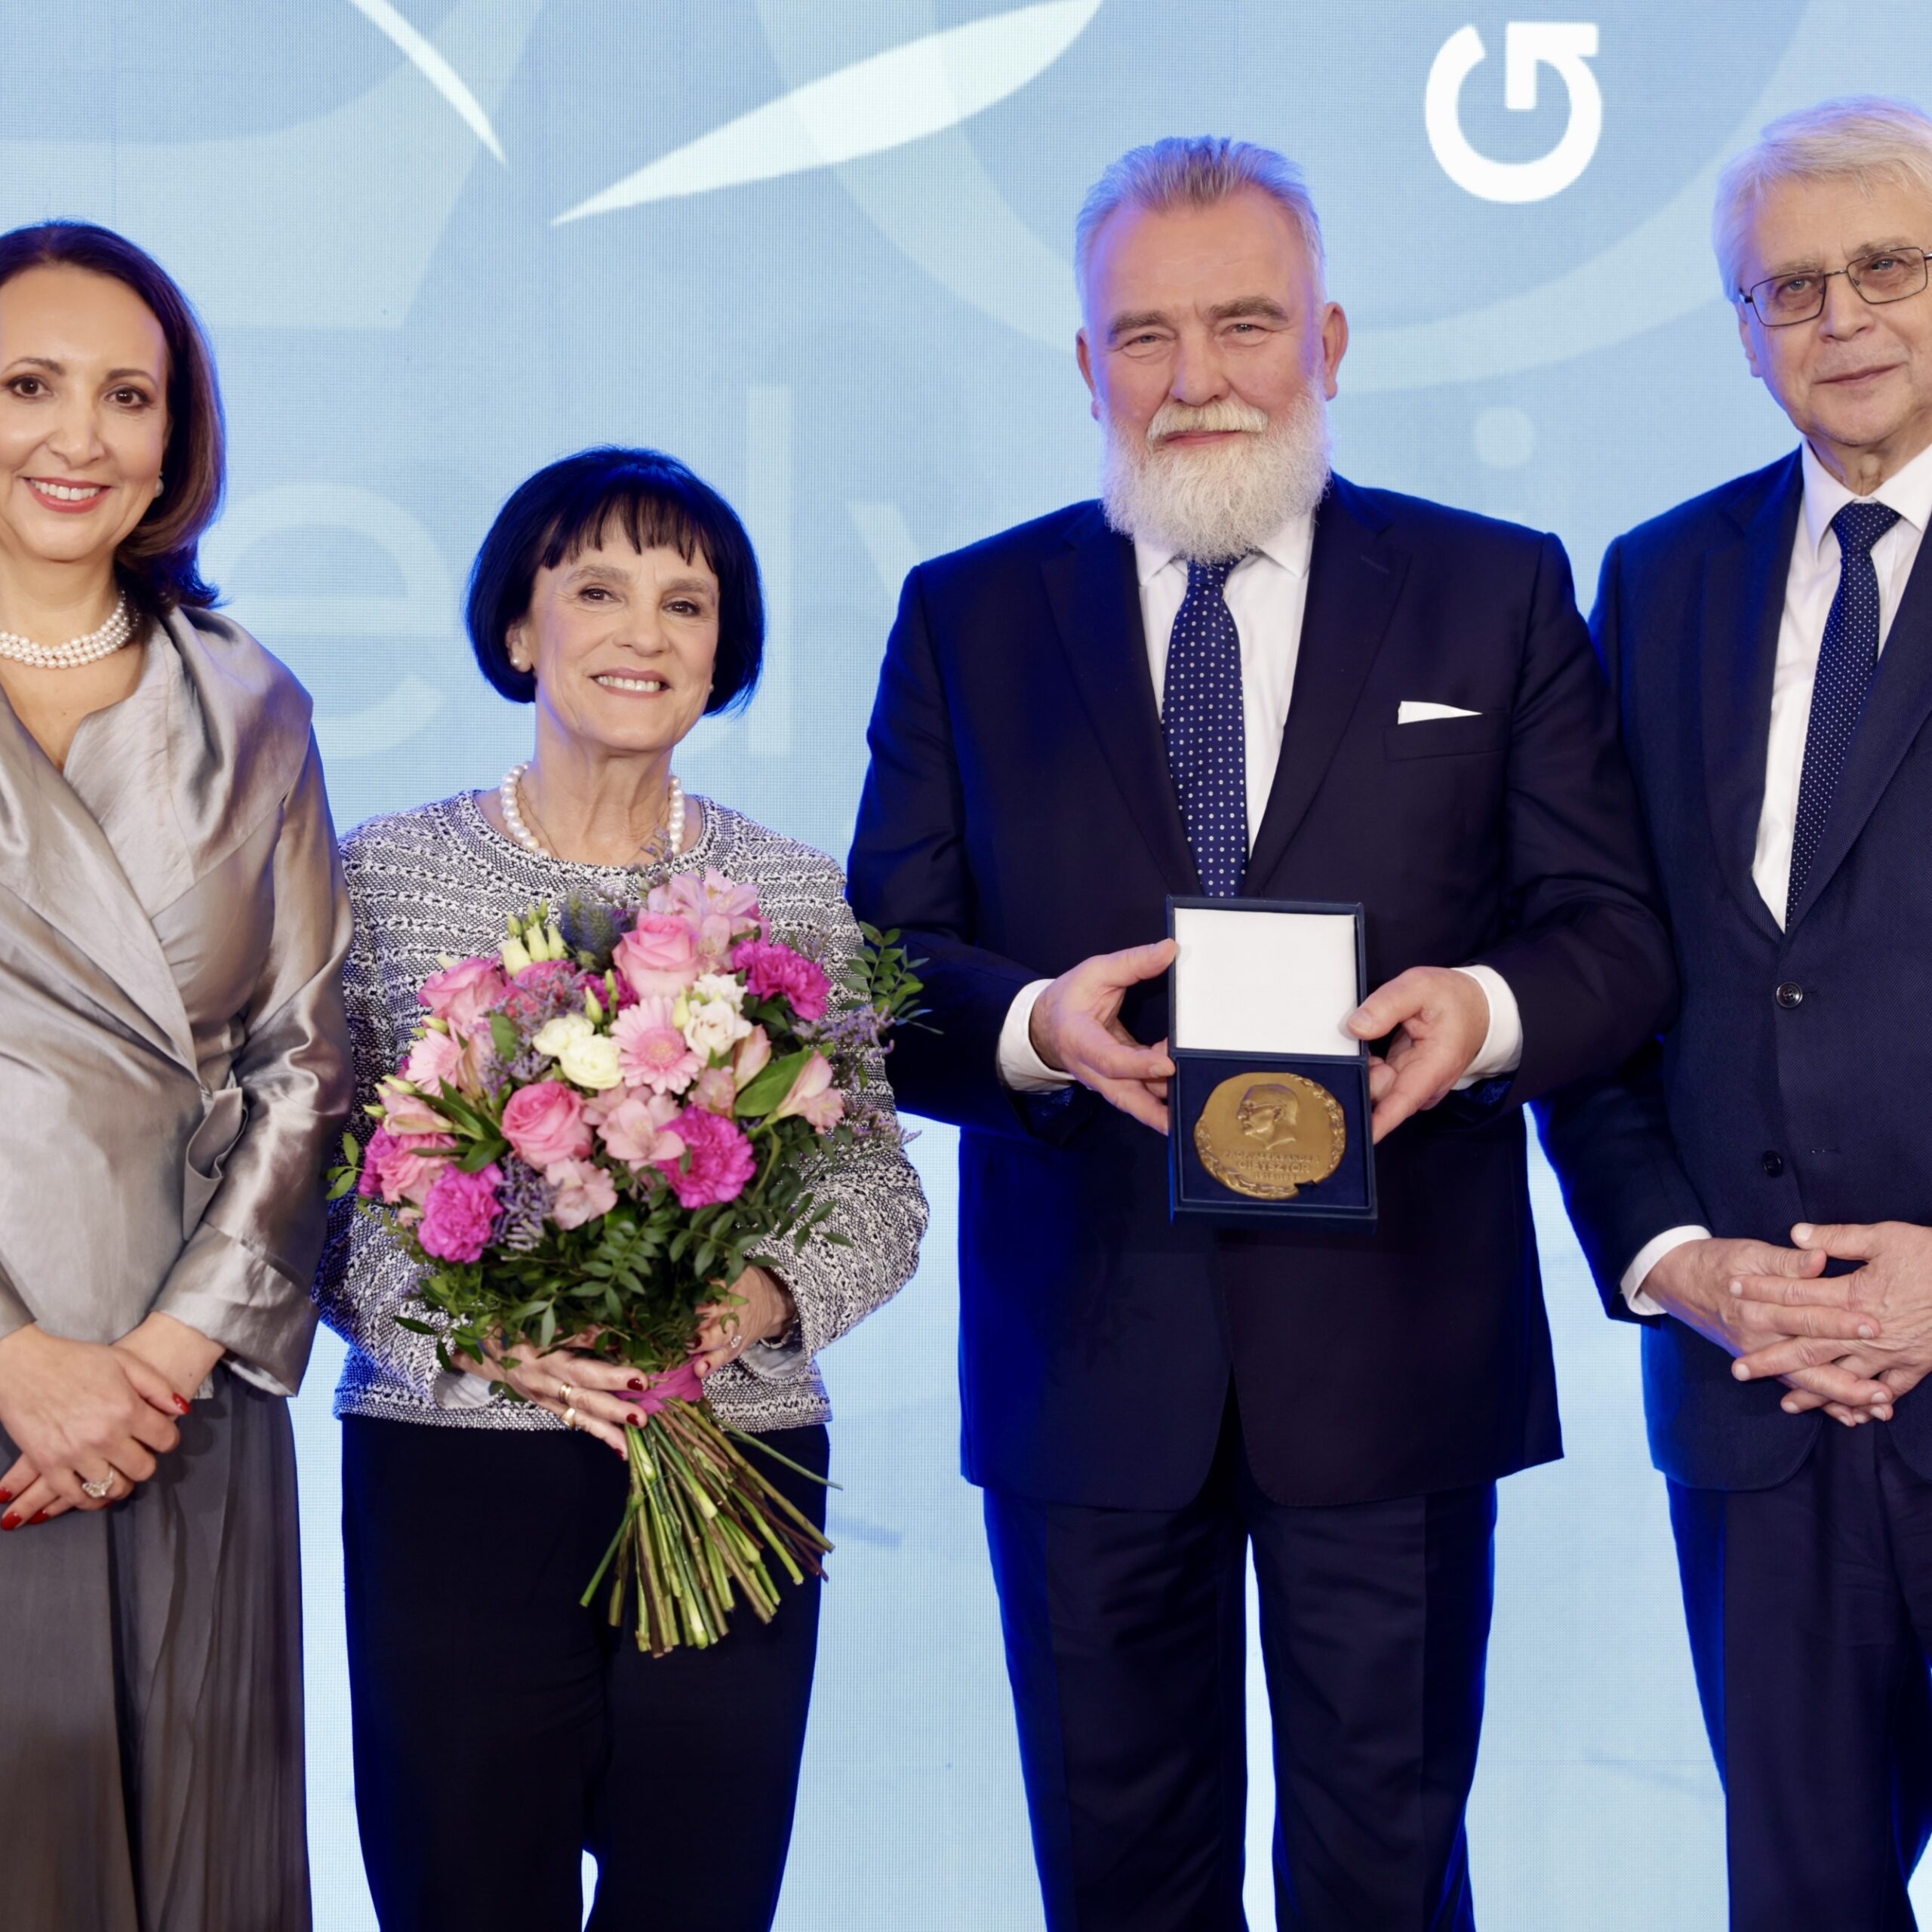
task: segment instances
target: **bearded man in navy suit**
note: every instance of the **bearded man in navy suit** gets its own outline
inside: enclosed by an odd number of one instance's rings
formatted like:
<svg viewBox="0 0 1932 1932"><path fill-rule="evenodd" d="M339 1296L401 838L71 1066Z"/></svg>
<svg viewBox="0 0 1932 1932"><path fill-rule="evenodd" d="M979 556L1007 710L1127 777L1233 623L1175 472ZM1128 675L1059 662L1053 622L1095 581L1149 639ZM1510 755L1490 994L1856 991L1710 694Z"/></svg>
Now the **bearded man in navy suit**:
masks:
<svg viewBox="0 0 1932 1932"><path fill-rule="evenodd" d="M1610 547L1595 620L1660 866L1684 985L1681 1020L1623 1075L1553 1100L1545 1137L1611 1314L1640 1321L1652 1458L1666 1477L1697 1684L1726 1798L1731 1925L1753 1932L1911 1927L1907 1884L1932 1826L1932 1403L1917 1386L1932 1362L1932 1161L1924 1121L1932 1055L1921 996L1932 953L1932 571L1921 542L1932 514L1932 121L1902 103L1854 98L1774 122L1720 182L1715 240L1747 359L1804 438L1793 454L1668 512Z"/></svg>
<svg viewBox="0 0 1932 1932"><path fill-rule="evenodd" d="M1326 421L1348 328L1324 290L1320 229L1297 172L1268 149L1207 139L1164 141L1124 157L1090 195L1078 223L1079 362L1105 435L1104 503L1075 505L912 572L884 663L851 878L854 905L921 954L936 1032L906 1035L892 1061L902 1104L961 1126L961 1368L967 1475L983 1486L1038 1863L1054 1932L1227 1932L1243 1924L1244 1571L1254 1552L1281 1795L1273 1865L1281 1923L1323 1932L1471 1926L1463 1815L1479 1732L1497 1478L1561 1453L1527 1184L1521 1100L1621 1060L1669 1016L1674 980L1606 692L1555 540L1331 476ZM1352 1023L1380 1048L1371 1076L1381 1215L1374 1233L1170 1221L1166 1177L1166 897L1200 893L1364 903L1371 995Z"/></svg>

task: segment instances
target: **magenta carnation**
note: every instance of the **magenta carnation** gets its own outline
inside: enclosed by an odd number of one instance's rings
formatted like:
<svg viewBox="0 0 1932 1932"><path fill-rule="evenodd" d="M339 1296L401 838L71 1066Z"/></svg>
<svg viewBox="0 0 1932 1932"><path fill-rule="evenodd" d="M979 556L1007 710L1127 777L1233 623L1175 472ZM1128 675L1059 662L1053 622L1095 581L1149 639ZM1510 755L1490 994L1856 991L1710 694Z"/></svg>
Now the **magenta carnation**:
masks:
<svg viewBox="0 0 1932 1932"><path fill-rule="evenodd" d="M448 1164L429 1190L417 1238L426 1253L438 1260L466 1263L479 1259L488 1245L499 1208L498 1188L503 1176L493 1163L471 1174Z"/></svg>
<svg viewBox="0 0 1932 1932"><path fill-rule="evenodd" d="M755 999L785 998L801 1023L813 1023L823 1016L830 997L830 981L821 967L791 948L779 943L752 939L739 945L730 956L732 969L745 975L749 994Z"/></svg>
<svg viewBox="0 0 1932 1932"><path fill-rule="evenodd" d="M700 1107L688 1108L671 1124L670 1129L685 1145L683 1158L658 1163L681 1205L688 1210L735 1200L755 1171L755 1161L749 1140L733 1123Z"/></svg>

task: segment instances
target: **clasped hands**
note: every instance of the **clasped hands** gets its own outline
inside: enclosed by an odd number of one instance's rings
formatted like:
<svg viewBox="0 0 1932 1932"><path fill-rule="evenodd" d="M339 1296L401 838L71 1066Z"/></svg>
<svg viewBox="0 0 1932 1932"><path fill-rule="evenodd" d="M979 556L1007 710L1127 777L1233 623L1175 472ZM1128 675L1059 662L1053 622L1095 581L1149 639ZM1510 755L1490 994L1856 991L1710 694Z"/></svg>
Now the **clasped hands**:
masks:
<svg viewBox="0 0 1932 1932"><path fill-rule="evenodd" d="M1134 986L1167 971L1174 958L1174 943L1170 940L1089 958L1043 989L1032 1008L1029 1035L1034 1051L1044 1064L1071 1077L1131 1116L1163 1134L1169 1129L1168 1084L1175 1070L1164 1040L1146 1047L1135 1040L1119 1018L1126 995ZM1388 1048L1370 1066L1372 1138L1378 1143L1413 1114L1434 1107L1466 1074L1488 1037L1489 1000L1478 983L1466 974L1440 968L1417 967L1397 975L1364 1001L1346 1023L1357 1039L1390 1038Z"/></svg>
<svg viewBox="0 0 1932 1932"><path fill-rule="evenodd" d="M71 1511L92 1512L124 1500L157 1472L158 1460L179 1444L178 1420L190 1411L189 1392L200 1386L223 1352L221 1346L165 1314L156 1313L116 1343L102 1344L69 1340L29 1324L0 1341L0 1421L19 1454L0 1476L0 1529L38 1525Z"/></svg>
<svg viewBox="0 0 1932 1932"><path fill-rule="evenodd" d="M642 1372L595 1352L597 1331L592 1330L558 1340L547 1352L528 1343L491 1347L483 1361L458 1352L452 1358L459 1368L503 1384L529 1402L627 1457L626 1430L644 1420L637 1401L648 1387ZM755 1265L741 1274L720 1300L699 1309L702 1321L688 1359L700 1380L737 1359L754 1343L771 1340L786 1333L797 1318L790 1292L769 1272Z"/></svg>
<svg viewBox="0 0 1932 1932"><path fill-rule="evenodd" d="M1895 1404L1932 1368L1932 1229L1903 1222L1829 1226L1800 1223L1791 1229L1792 1247L1746 1239L1694 1239L1664 1254L1641 1285L1664 1309L1735 1356L1732 1372L1741 1381L1777 1378L1789 1386L1780 1406L1794 1415L1820 1408L1845 1426L1890 1420ZM1858 1263L1851 1272L1827 1278L1823 1271L1831 1260Z"/></svg>

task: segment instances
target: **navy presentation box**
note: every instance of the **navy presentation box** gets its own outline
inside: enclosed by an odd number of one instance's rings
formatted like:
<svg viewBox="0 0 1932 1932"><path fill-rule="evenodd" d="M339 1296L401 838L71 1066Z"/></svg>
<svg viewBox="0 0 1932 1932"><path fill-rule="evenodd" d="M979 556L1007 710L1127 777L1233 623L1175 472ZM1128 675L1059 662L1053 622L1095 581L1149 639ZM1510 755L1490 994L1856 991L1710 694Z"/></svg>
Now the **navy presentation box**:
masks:
<svg viewBox="0 0 1932 1932"><path fill-rule="evenodd" d="M1343 1023L1366 995L1363 910L1358 904L1180 897L1168 900L1168 932L1178 946L1171 973L1171 1199L1172 1215L1287 1227L1337 1223L1372 1232L1377 1214L1367 1046L1346 1033Z"/></svg>

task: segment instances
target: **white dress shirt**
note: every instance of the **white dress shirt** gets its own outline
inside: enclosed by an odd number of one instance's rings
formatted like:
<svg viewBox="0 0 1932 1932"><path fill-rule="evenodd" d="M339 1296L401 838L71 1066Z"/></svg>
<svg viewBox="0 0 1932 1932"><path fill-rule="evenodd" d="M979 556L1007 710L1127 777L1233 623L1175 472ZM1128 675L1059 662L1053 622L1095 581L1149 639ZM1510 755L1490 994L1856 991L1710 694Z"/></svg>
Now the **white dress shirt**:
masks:
<svg viewBox="0 0 1932 1932"><path fill-rule="evenodd" d="M1796 814L1813 691L1826 626L1840 580L1840 547L1831 521L1844 505L1861 500L1882 503L1897 512L1900 518L1870 551L1881 599L1879 644L1881 653L1932 515L1932 447L1913 458L1866 499L1860 500L1820 463L1807 442L1801 448L1802 509L1790 560L1774 666L1764 795L1754 852L1752 878L1760 896L1781 929L1786 915ZM1624 1273L1620 1286L1627 1303L1639 1315L1660 1315L1665 1311L1641 1290L1644 1281L1662 1256L1685 1241L1709 1238L1709 1229L1687 1225L1666 1230L1645 1244Z"/></svg>
<svg viewBox="0 0 1932 1932"><path fill-rule="evenodd" d="M1272 789L1293 690L1304 614L1313 537L1313 515L1306 513L1293 519L1229 573L1223 594L1236 628L1241 651L1248 841L1251 852ZM1169 643L1187 588L1187 559L1169 549L1137 540L1134 546L1143 625L1152 690L1163 706ZM1008 1011L998 1045L998 1070L1004 1083L1015 1091L1047 1092L1070 1084L1070 1076L1048 1066L1032 1048L1029 1028L1033 1005L1051 980L1041 978L1023 989ZM1484 1045L1459 1088L1512 1071L1521 1063L1521 1018L1514 995L1500 973L1481 965L1462 968L1482 987L1489 1003L1490 1024Z"/></svg>

